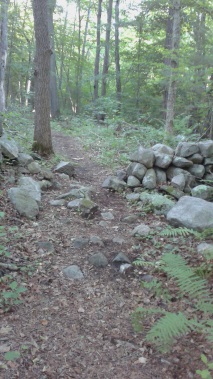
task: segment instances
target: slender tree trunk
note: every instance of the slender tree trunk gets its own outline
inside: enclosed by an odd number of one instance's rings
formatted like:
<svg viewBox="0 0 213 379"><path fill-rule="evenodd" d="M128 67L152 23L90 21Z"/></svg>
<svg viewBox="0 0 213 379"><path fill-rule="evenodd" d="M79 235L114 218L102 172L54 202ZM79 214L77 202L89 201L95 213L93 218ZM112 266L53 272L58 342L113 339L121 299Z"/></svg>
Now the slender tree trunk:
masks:
<svg viewBox="0 0 213 379"><path fill-rule="evenodd" d="M165 45L166 53L167 57L164 60L165 67L164 74L165 81L166 81L170 78L169 77L171 70L171 57L168 56L168 52L172 50L172 41L173 21L173 11L174 11L172 6L170 6L169 9L167 22L166 33ZM163 95L163 113L164 121L166 118L166 113L168 97L168 84L165 84L165 87Z"/></svg>
<svg viewBox="0 0 213 379"><path fill-rule="evenodd" d="M48 23L48 0L33 0L33 6L34 24L36 44L35 65L35 69L34 73L35 79L35 122L34 137L33 150L38 152L43 155L50 155L53 151L50 124L50 57L52 53L50 46Z"/></svg>
<svg viewBox="0 0 213 379"><path fill-rule="evenodd" d="M102 85L101 94L102 96L106 96L107 78L109 66L109 56L110 42L111 24L112 14L112 10L113 0L109 0L108 4L107 13L107 24L106 28L105 47L105 51L103 67L102 74Z"/></svg>
<svg viewBox="0 0 213 379"><path fill-rule="evenodd" d="M176 78L176 74L175 70L177 69L178 65L178 53L180 37L180 9L181 7L180 0L173 0L173 17L172 40L172 47L171 54L172 52L171 63L171 69L169 81L168 92L167 107L166 111L165 132L172 135L173 131L174 111L176 96L176 89L177 85Z"/></svg>
<svg viewBox="0 0 213 379"><path fill-rule="evenodd" d="M8 2L7 0L3 0L1 1L0 14L0 137L3 133L3 128L2 124L3 122L2 118L2 114L5 110L5 87L4 89L5 81L5 74L7 58L7 37L8 15Z"/></svg>
<svg viewBox="0 0 213 379"><path fill-rule="evenodd" d="M96 56L95 60L94 77L94 100L95 102L98 98L99 94L99 70L100 60L101 42L101 23L102 5L102 0L99 0L98 3L97 23L96 44Z"/></svg>
<svg viewBox="0 0 213 379"><path fill-rule="evenodd" d="M53 18L53 14L56 4L56 0L48 0L48 23L50 39L50 44L52 52L50 59L50 99L51 113L51 117L54 119L59 117L60 113L59 103L58 92L57 80L56 69L56 61L54 45L54 29Z"/></svg>
<svg viewBox="0 0 213 379"><path fill-rule="evenodd" d="M139 109L140 107L140 95L142 83L141 82L141 63L142 47L141 49L142 43L142 22L140 19L139 21L138 36L138 40L137 57L137 79L136 96L136 108Z"/></svg>
<svg viewBox="0 0 213 379"><path fill-rule="evenodd" d="M116 0L115 5L115 56L116 76L116 89L117 105L117 109L119 114L121 110L121 78L120 61L119 42L119 23L120 21L119 16L119 12L120 0Z"/></svg>

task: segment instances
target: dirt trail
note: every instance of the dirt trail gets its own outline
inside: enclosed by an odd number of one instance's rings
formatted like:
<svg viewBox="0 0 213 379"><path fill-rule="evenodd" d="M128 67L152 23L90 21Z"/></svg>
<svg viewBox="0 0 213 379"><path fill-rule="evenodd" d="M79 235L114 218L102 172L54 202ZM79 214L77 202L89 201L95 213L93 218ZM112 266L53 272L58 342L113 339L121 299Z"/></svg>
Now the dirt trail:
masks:
<svg viewBox="0 0 213 379"><path fill-rule="evenodd" d="M137 306L142 305L145 295L140 285L141 270L135 270L125 275L120 274L117 267L111 263L118 252L126 253L132 261L143 251L137 251L132 247L137 243L130 236L130 231L139 223L144 221L139 216L135 224L131 225L122 222L123 217L131 213L124 198L118 194L101 189L102 182L111 171L96 164L89 152L85 152L77 140L54 132L53 137L55 152L77 162L78 166L75 179L83 185L91 185L95 190L94 200L102 211L111 211L115 217L106 227L100 226L101 217L100 213L92 220L85 220L65 207L57 208L49 206L49 201L69 188L69 184L65 181L61 190L45 192L42 199L42 209L37 222L28 221L20 224L20 231L28 232L29 240L20 242L23 255L30 253L33 259L40 258L36 242L41 241L51 241L56 253L43 256L38 271L30 280L30 286L23 303L12 313L2 316L1 327L10 328L8 333L0 339L3 344L9 344L11 350L20 350L21 346L25 346L20 359L10 363L1 373L1 379L72 379L162 379L189 378L185 360L180 359L175 361L173 355L162 358L160 354L153 351L143 343L143 333L137 334L132 330L131 315ZM73 248L72 239L80 236L89 237L93 235L100 237L104 243L104 247L89 244L81 249ZM84 279L80 281L70 281L61 274L63 268L76 263L84 273ZM110 263L107 268L99 269L91 267L88 262L88 258L92 253L104 252ZM146 223L152 226L160 220L147 215ZM112 241L116 237L124 238L125 242L121 245ZM189 362L194 357L187 345Z"/></svg>

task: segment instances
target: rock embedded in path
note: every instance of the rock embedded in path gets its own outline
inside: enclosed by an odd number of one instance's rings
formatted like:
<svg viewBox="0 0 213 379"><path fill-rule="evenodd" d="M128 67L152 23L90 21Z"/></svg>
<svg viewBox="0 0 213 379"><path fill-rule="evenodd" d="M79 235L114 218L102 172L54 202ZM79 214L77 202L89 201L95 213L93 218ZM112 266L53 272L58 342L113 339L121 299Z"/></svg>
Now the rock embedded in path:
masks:
<svg viewBox="0 0 213 379"><path fill-rule="evenodd" d="M90 257L89 258L89 263L94 266L97 267L98 267L102 268L107 266L108 265L108 261L104 254L100 252L95 254Z"/></svg>
<svg viewBox="0 0 213 379"><path fill-rule="evenodd" d="M131 262L129 258L124 253L120 252L120 254L119 252L113 260L113 262L118 263L127 263L131 264Z"/></svg>
<svg viewBox="0 0 213 379"><path fill-rule="evenodd" d="M73 247L78 248L76 249L81 249L88 245L89 243L89 238L85 237L83 237L79 236L81 237L77 237L73 239L72 244L73 242Z"/></svg>
<svg viewBox="0 0 213 379"><path fill-rule="evenodd" d="M197 230L202 231L208 228L213 228L213 203L208 202L202 199L197 198L188 196L183 196L185 197L181 197L174 207L168 212L167 216L167 220L172 226L179 227L185 227Z"/></svg>
<svg viewBox="0 0 213 379"><path fill-rule="evenodd" d="M69 162L61 162L55 167L54 172L58 173L62 173L66 174L70 177L73 177L74 175L75 169L75 165L73 163Z"/></svg>
<svg viewBox="0 0 213 379"><path fill-rule="evenodd" d="M118 179L117 177L109 176L104 181L102 185L102 188L104 188L119 192L121 192L125 190L127 185L125 181Z"/></svg>
<svg viewBox="0 0 213 379"><path fill-rule="evenodd" d="M65 200L61 199L59 200L50 200L49 204L56 207L58 206L62 206L65 205Z"/></svg>
<svg viewBox="0 0 213 379"><path fill-rule="evenodd" d="M135 237L139 239L143 239L145 237L149 234L151 230L148 225L143 224L139 224L141 225L136 226L131 233L131 236Z"/></svg>
<svg viewBox="0 0 213 379"><path fill-rule="evenodd" d="M92 235L94 236L90 236L89 243L93 245L97 245L101 247L104 247L104 243L100 237L98 236Z"/></svg>
<svg viewBox="0 0 213 379"><path fill-rule="evenodd" d="M114 219L114 215L110 212L101 212L101 217L102 215L103 220L109 221Z"/></svg>
<svg viewBox="0 0 213 379"><path fill-rule="evenodd" d="M69 279L79 280L84 278L84 276L80 268L78 268L80 267L76 265L72 265L67 267L62 270L64 276Z"/></svg>
<svg viewBox="0 0 213 379"><path fill-rule="evenodd" d="M18 182L18 186L21 188L22 188L27 191L30 196L39 203L40 203L41 199L41 190L39 182L38 182L30 177L28 176L23 176L19 178Z"/></svg>

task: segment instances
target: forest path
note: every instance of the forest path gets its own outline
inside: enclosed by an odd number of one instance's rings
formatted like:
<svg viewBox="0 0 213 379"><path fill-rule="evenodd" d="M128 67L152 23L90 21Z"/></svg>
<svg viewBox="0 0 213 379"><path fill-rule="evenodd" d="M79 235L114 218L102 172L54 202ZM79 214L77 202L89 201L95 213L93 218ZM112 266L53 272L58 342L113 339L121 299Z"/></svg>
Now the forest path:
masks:
<svg viewBox="0 0 213 379"><path fill-rule="evenodd" d="M73 379L188 379L186 365L193 360L193 352L188 352L175 361L176 354L162 357L159 353L154 352L142 342L144 333L136 334L132 328L131 315L136 308L149 302L140 284L143 272L136 269L123 276L112 262L119 252L126 254L132 261L142 253L142 248L136 251L135 246L139 242L129 235L134 226L144 222L153 228L160 222L158 217L148 215L144 221L138 212L138 218L134 224L126 224L121 220L133 212L122 195L110 192L101 188L102 181L110 174L111 170L96 163L92 152L86 152L78 139L73 138L58 132L53 132L54 153L63 155L67 160L74 160L77 164L75 181L83 185L92 186L95 191L94 200L98 205L101 212L111 211L115 218L103 226L99 223L103 220L100 213L91 220L86 220L66 207L51 207L48 202L58 195L69 190L69 183L65 181L61 189L44 193L42 199L42 209L37 222L25 222L21 228L29 233L29 240L23 243L22 248L34 258L41 259L38 271L30 280L30 287L23 302L14 313L8 314L3 320L2 328L10 331L11 344L9 349L20 351L20 346L25 346L20 360L8 363L1 379ZM76 281L69 280L63 276L62 269L73 264L78 265L84 274L84 279ZM75 248L72 242L74 238L95 236L100 237L105 246L88 244L79 249ZM104 268L96 268L91 266L88 261L89 256L98 252L104 253L110 264ZM54 245L55 253L40 256L37 245L38 241L50 241ZM123 244L118 243L114 238L123 239Z"/></svg>

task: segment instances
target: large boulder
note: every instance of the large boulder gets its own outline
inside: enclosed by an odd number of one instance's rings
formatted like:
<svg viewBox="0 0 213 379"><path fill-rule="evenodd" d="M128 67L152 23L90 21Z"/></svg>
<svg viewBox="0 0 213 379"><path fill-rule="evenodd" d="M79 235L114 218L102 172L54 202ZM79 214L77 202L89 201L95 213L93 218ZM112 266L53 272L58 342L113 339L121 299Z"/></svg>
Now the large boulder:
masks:
<svg viewBox="0 0 213 379"><path fill-rule="evenodd" d="M199 198L185 196L181 197L174 207L167 213L167 219L170 224L176 227L185 227L197 230L202 231L208 228L213 228L213 203L211 203Z"/></svg>
<svg viewBox="0 0 213 379"><path fill-rule="evenodd" d="M37 202L30 194L28 190L28 189L21 187L13 187L15 188L10 188L8 191L8 195L12 203L21 216L24 216L29 219L35 219L39 212L39 207Z"/></svg>
<svg viewBox="0 0 213 379"><path fill-rule="evenodd" d="M200 152L199 147L197 143L191 142L179 142L179 144L178 144L175 152L176 156L185 157L189 157L189 156Z"/></svg>

